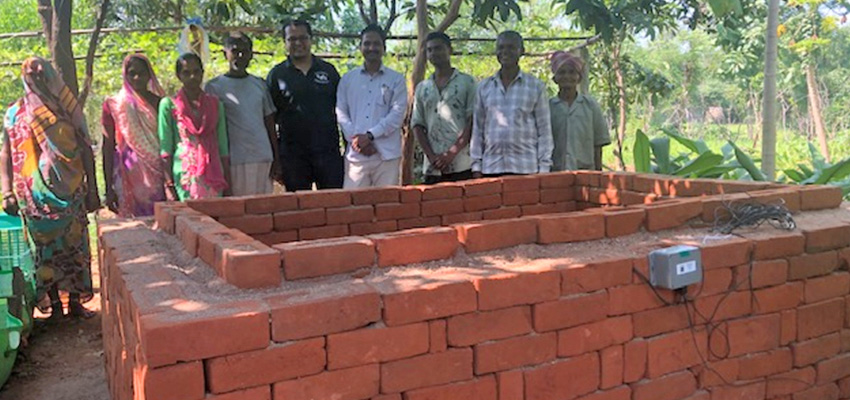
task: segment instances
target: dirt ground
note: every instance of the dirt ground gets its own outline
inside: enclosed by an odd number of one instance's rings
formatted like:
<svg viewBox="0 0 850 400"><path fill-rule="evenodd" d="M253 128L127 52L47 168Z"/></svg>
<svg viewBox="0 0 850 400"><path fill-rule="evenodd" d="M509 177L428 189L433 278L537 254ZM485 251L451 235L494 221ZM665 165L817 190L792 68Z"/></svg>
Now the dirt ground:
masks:
<svg viewBox="0 0 850 400"><path fill-rule="evenodd" d="M75 400L79 399L100 400L110 400L106 382L102 347L100 309L100 297L96 297L84 305L89 309L98 312L97 316L87 320L65 320L61 325L51 326L38 325L29 340L27 347L20 352L11 376L5 385L0 390L0 400Z"/></svg>

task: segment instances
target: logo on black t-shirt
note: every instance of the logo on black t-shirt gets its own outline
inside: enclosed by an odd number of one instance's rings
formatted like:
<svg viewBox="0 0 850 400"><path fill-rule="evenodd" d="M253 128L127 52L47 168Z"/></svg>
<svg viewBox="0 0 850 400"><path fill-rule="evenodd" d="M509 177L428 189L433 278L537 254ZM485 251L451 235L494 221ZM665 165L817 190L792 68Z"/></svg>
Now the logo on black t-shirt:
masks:
<svg viewBox="0 0 850 400"><path fill-rule="evenodd" d="M327 72L323 71L317 71L315 74L314 82L320 84L326 84L330 83L330 79Z"/></svg>

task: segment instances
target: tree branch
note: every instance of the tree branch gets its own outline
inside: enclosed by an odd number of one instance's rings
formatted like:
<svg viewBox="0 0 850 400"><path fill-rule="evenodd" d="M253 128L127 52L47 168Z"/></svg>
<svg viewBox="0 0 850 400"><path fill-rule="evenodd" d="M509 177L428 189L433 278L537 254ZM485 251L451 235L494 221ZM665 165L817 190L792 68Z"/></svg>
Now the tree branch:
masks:
<svg viewBox="0 0 850 400"><path fill-rule="evenodd" d="M388 18L384 29L385 33L388 33L398 16L397 7L397 0L391 0L390 10L390 14Z"/></svg>
<svg viewBox="0 0 850 400"><path fill-rule="evenodd" d="M53 8L50 0L38 0L38 12L40 16L42 23L42 29L47 43L51 43L53 38Z"/></svg>
<svg viewBox="0 0 850 400"><path fill-rule="evenodd" d="M452 0L452 1L446 14L442 20L436 28L436 31L445 32L459 17L459 11L461 6L462 0Z"/></svg>
<svg viewBox="0 0 850 400"><path fill-rule="evenodd" d="M83 107L90 92L93 78L93 66L95 55L99 40L100 33L109 10L110 0L103 0L100 7L96 21L94 31L91 36L85 62L85 75L83 89L78 100L79 104Z"/></svg>
<svg viewBox="0 0 850 400"><path fill-rule="evenodd" d="M370 22L369 17L366 12L365 10L365 6L363 2L363 0L355 0L359 10L359 12L365 24L369 24Z"/></svg>
<svg viewBox="0 0 850 400"><path fill-rule="evenodd" d="M374 24L378 22L378 9L377 0L370 0L370 19L369 23Z"/></svg>

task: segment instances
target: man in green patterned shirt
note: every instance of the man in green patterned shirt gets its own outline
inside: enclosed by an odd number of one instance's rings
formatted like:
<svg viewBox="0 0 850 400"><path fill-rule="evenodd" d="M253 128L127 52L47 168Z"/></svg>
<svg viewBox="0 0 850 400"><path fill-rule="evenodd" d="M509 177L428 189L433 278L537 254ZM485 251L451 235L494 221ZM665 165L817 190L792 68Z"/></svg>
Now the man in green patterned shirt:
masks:
<svg viewBox="0 0 850 400"><path fill-rule="evenodd" d="M458 71L451 66L452 45L449 36L441 32L432 32L426 38L426 55L429 61L435 68L435 72L427 79L418 84L416 88L411 127L425 155L424 166L425 184L463 180L472 178L469 149L476 84L472 76Z"/></svg>

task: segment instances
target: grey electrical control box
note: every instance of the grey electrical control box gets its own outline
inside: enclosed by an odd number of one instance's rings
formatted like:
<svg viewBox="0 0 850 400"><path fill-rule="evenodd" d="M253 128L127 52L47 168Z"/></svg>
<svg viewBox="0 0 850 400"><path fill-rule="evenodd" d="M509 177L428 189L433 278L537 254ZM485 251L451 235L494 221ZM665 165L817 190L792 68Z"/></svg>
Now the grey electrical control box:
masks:
<svg viewBox="0 0 850 400"><path fill-rule="evenodd" d="M650 282L653 286L673 290L685 287L692 284L699 283L702 279L702 266L700 249L694 246L680 245L661 249L653 251L649 254L650 274Z"/></svg>

